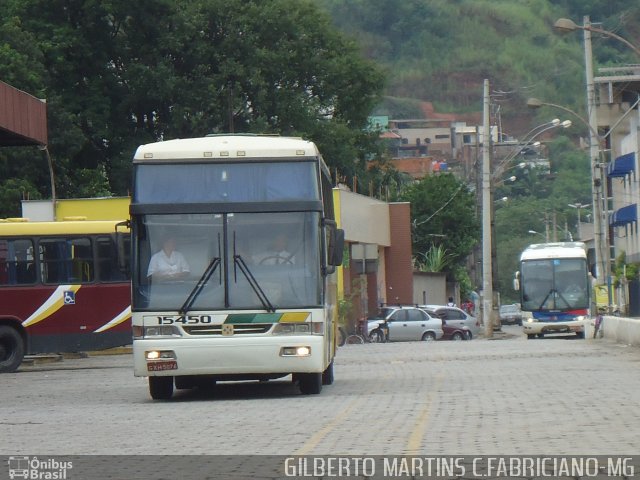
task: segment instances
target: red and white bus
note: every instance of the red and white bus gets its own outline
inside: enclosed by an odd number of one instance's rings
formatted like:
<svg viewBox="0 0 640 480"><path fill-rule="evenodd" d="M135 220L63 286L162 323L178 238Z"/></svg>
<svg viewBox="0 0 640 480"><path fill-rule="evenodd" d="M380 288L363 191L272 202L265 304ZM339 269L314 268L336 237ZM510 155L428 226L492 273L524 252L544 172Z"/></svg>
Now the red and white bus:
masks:
<svg viewBox="0 0 640 480"><path fill-rule="evenodd" d="M129 229L117 221L81 221L33 222L23 221L0 221L0 372L11 372L17 369L26 354L75 352L104 349L131 343L130 274L124 266L128 265ZM119 255L117 244L125 247Z"/></svg>

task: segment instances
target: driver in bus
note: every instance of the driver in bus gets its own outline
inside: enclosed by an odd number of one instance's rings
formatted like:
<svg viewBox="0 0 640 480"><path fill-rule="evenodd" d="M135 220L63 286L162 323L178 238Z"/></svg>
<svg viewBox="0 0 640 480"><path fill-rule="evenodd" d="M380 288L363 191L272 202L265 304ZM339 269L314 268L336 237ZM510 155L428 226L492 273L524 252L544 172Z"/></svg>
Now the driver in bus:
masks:
<svg viewBox="0 0 640 480"><path fill-rule="evenodd" d="M147 276L153 280L160 281L180 280L188 277L190 273L190 267L182 253L176 250L176 239L170 235L164 238L161 251L160 250L152 256L149 264Z"/></svg>
<svg viewBox="0 0 640 480"><path fill-rule="evenodd" d="M295 263L295 255L288 250L288 240L286 235L280 232L271 242L266 252L265 252L256 259L260 265L282 265L286 264L291 265Z"/></svg>

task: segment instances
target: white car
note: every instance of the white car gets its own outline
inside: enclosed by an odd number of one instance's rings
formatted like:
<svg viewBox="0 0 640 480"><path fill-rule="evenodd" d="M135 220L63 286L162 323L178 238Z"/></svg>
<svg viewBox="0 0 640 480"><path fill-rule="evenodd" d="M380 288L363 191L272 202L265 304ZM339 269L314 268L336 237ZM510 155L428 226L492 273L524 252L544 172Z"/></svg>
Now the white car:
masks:
<svg viewBox="0 0 640 480"><path fill-rule="evenodd" d="M460 308L441 305L422 305L418 307L427 311L431 316L435 316L445 320L448 325L462 327L467 327L473 336L477 335L481 330L481 326L479 321L477 318L470 315Z"/></svg>
<svg viewBox="0 0 640 480"><path fill-rule="evenodd" d="M387 341L416 341L420 340L425 341L437 340L443 337L442 323L441 319L432 317L425 311L417 307L401 306L395 306L393 307L382 307L378 316L368 319L368 332L369 334L382 323L386 321L389 330Z"/></svg>

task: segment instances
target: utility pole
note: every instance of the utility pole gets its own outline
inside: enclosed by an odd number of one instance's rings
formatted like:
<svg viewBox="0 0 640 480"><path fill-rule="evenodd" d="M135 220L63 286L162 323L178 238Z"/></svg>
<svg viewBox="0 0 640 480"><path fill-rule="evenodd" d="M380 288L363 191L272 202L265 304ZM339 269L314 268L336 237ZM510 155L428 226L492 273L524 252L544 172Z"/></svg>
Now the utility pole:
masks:
<svg viewBox="0 0 640 480"><path fill-rule="evenodd" d="M491 139L489 110L490 106L489 81L486 78L484 82L483 105L483 137L482 150L483 154L482 185L482 254L483 266L482 270L483 278L482 311L486 337L490 339L493 335L493 319L494 315L493 308L492 262L491 203L491 168L490 147Z"/></svg>

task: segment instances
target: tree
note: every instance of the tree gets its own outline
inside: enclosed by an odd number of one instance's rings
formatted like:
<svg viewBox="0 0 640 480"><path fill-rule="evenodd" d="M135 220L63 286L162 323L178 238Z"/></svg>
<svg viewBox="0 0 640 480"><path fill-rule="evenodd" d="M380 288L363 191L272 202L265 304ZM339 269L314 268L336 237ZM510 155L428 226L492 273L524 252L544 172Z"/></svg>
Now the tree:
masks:
<svg viewBox="0 0 640 480"><path fill-rule="evenodd" d="M99 2L94 0L9 0L0 15L0 25L17 38L27 38L33 55L18 55L18 45L11 56L15 65L26 65L36 78L16 77L15 86L34 85L42 88L40 94L48 101L50 150L55 163L59 197L68 197L95 192L127 193L130 183L130 161L137 145L163 139L204 135L216 132L251 132L303 136L316 141L330 166L347 173L365 172L370 153L376 153L376 137L365 130L367 119L384 86L382 71L371 62L363 59L355 45L331 26L330 19L308 0L152 0ZM46 192L44 183L37 186Z"/></svg>
<svg viewBox="0 0 640 480"><path fill-rule="evenodd" d="M441 247L445 250L450 260L445 268L450 273L454 272L456 267L464 265L468 256L480 238L480 226L475 214L475 196L466 185L449 172L426 176L421 180L406 187L400 195L400 200L411 202L411 217L413 222L412 243L414 256Z"/></svg>

